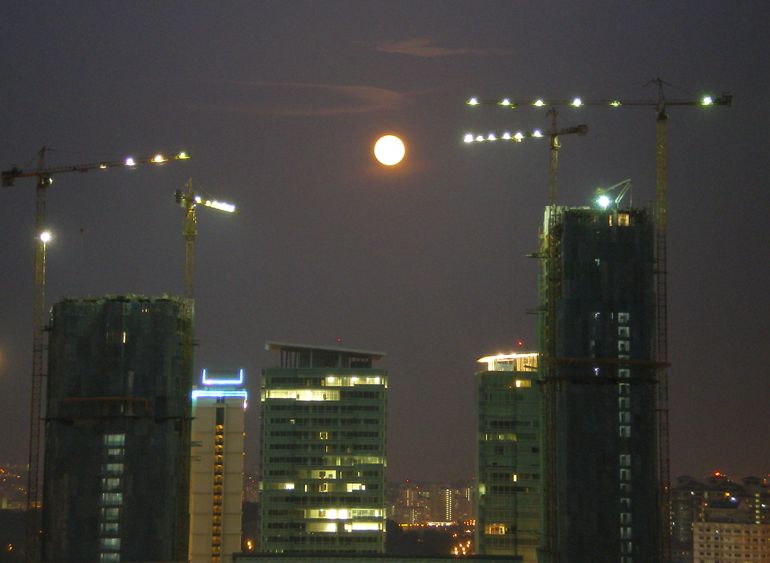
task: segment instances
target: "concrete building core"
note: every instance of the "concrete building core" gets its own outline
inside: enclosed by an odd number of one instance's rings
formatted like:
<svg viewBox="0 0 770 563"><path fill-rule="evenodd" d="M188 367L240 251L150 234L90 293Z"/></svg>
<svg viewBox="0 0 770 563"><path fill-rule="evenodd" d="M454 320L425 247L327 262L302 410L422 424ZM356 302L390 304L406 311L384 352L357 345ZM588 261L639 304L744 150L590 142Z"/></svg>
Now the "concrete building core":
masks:
<svg viewBox="0 0 770 563"><path fill-rule="evenodd" d="M654 225L652 213L644 209L595 208L551 206L546 209L541 251L541 308L544 320L540 327L545 421L546 502L545 561L573 562L643 563L660 560L660 497L655 348Z"/></svg>
<svg viewBox="0 0 770 563"><path fill-rule="evenodd" d="M184 356L184 344L192 328L191 314L184 300L165 297L111 296L103 298L67 299L54 305L51 320L47 390L43 528L43 561L55 563L183 561L187 559L191 378Z"/></svg>

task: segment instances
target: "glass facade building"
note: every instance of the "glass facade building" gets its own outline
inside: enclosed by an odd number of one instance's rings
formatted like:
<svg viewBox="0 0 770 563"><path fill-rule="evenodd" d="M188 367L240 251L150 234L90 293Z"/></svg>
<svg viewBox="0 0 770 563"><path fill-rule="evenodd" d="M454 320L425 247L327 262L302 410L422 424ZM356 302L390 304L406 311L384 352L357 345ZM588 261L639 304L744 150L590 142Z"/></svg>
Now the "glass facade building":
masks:
<svg viewBox="0 0 770 563"><path fill-rule="evenodd" d="M541 540L541 512L542 496L541 473L541 439L542 397L537 377L538 353L514 353L481 358L487 369L476 373L477 421L477 468L478 488L477 492L476 551L479 555L520 556L522 563L538 563L537 553Z"/></svg>
<svg viewBox="0 0 770 563"><path fill-rule="evenodd" d="M320 553L375 554L384 552L386 514L384 494L385 450L385 427L387 372L372 366L373 362L384 357L383 353L335 348L324 348L269 342L266 349L280 353L280 366L263 370L260 388L261 416L261 523L259 550L264 553Z"/></svg>

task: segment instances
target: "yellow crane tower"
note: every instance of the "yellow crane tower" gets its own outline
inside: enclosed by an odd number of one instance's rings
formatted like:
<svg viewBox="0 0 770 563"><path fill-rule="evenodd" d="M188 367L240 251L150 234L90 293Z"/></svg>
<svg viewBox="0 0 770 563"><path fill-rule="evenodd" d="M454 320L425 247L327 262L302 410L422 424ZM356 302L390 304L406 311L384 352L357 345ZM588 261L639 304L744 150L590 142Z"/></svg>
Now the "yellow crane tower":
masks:
<svg viewBox="0 0 770 563"><path fill-rule="evenodd" d="M230 203L220 201L194 192L191 177L186 184L186 191L176 190L175 195L176 201L185 211L183 234L185 243L184 298L193 299L194 253L194 246L197 233L197 222L196 207L202 206L226 213L236 213L236 206Z"/></svg>
<svg viewBox="0 0 770 563"><path fill-rule="evenodd" d="M171 155L160 153L140 158L128 157L122 160L109 160L86 163L45 167L45 154L51 149L44 145L39 151L36 170L25 170L15 167L1 172L2 186L7 187L13 186L17 178L36 177L34 270L33 328L32 340L33 344L32 373L30 400L29 447L27 499L26 507L29 515L26 543L27 561L37 561L38 554L39 523L32 510L40 507L39 483L40 479L40 465L42 388L44 349L43 334L45 327L46 246L52 236L46 228L46 192L53 182L53 176L64 173L73 172L85 173L91 170L117 168L130 168L146 164L162 165L167 162L177 160L186 160L190 158L186 152L181 152Z"/></svg>
<svg viewBox="0 0 770 563"><path fill-rule="evenodd" d="M668 363L667 340L667 199L668 185L667 136L668 108L680 106L699 107L732 106L733 97L731 93L724 93L720 96L709 95L688 99L666 99L664 91L665 82L657 77L647 83L657 86L657 98L636 100L607 99L585 100L580 97L547 100L542 98L517 102L508 97L498 100L471 98L465 103L470 106L495 105L510 109L522 107L543 108L565 107L579 109L585 106L596 106L614 109L626 107L648 107L654 109L656 117L655 155L656 161L655 231L656 337L656 362L658 373L658 398L657 402L659 474L660 487L659 506L661 513L661 561L670 560L669 521L669 479L668 389L667 370ZM552 307L554 291L551 274L547 274L547 306L545 312L546 335L542 357L546 380L556 360L552 348L553 342L548 339L549 326L554 324ZM556 513L555 498L546 491L546 553L551 554L555 539L552 515ZM555 205L554 199L550 197L550 205ZM546 412L546 427L548 427L548 412ZM549 397L545 397L547 411Z"/></svg>

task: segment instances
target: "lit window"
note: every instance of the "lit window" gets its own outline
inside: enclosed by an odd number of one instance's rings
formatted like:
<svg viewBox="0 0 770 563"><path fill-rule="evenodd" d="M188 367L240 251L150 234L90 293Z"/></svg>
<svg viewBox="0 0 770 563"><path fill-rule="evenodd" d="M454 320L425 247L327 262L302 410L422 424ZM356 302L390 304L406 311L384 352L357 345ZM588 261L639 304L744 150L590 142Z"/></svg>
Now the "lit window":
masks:
<svg viewBox="0 0 770 563"><path fill-rule="evenodd" d="M626 312L619 312L618 315L618 324L624 325L629 323L630 317L630 313Z"/></svg>
<svg viewBox="0 0 770 563"><path fill-rule="evenodd" d="M626 425L623 425L619 426L619 436L622 437L630 437L631 435L631 427Z"/></svg>
<svg viewBox="0 0 770 563"><path fill-rule="evenodd" d="M631 407L631 402L630 398L626 397L620 397L618 400L618 404L619 410L629 410Z"/></svg>
<svg viewBox="0 0 770 563"><path fill-rule="evenodd" d="M346 491L348 492L361 491L366 490L366 485L361 483L347 483L346 486Z"/></svg>
<svg viewBox="0 0 770 563"><path fill-rule="evenodd" d="M619 412L619 422L625 424L630 424L631 420L631 413L627 411L621 411L623 412Z"/></svg>
<svg viewBox="0 0 770 563"><path fill-rule="evenodd" d="M507 531L507 526L502 523L493 523L485 526L485 535L505 535Z"/></svg>
<svg viewBox="0 0 770 563"><path fill-rule="evenodd" d="M515 382L515 387L518 388L531 388L532 384L532 380L526 380L516 379Z"/></svg>
<svg viewBox="0 0 770 563"><path fill-rule="evenodd" d="M630 467L631 463L631 455L627 454L621 454L619 457L619 465L622 467Z"/></svg>
<svg viewBox="0 0 770 563"><path fill-rule="evenodd" d="M631 470L627 468L621 468L619 472L621 481L630 481L631 479Z"/></svg>
<svg viewBox="0 0 770 563"><path fill-rule="evenodd" d="M121 484L121 478L117 477L102 478L102 490L107 491L113 491L119 489Z"/></svg>
<svg viewBox="0 0 770 563"><path fill-rule="evenodd" d="M101 501L104 506L116 506L122 504L122 493L118 492L110 492L108 493L102 493L101 497Z"/></svg>
<svg viewBox="0 0 770 563"><path fill-rule="evenodd" d="M287 399L299 401L340 401L340 391L333 389L326 389L322 390L312 389L271 389L261 391L261 397L262 401L269 399Z"/></svg>
<svg viewBox="0 0 770 563"><path fill-rule="evenodd" d="M620 337L629 338L630 336L630 327L626 326L619 326L618 329L618 336Z"/></svg>
<svg viewBox="0 0 770 563"><path fill-rule="evenodd" d="M621 352L630 352L630 342L626 340L621 340L619 341L618 342L618 351Z"/></svg>
<svg viewBox="0 0 770 563"><path fill-rule="evenodd" d="M125 445L125 434L104 434L104 446L121 446Z"/></svg>
<svg viewBox="0 0 770 563"><path fill-rule="evenodd" d="M345 524L345 531L377 531L382 530L383 523L379 522L354 522Z"/></svg>
<svg viewBox="0 0 770 563"><path fill-rule="evenodd" d="M630 369L626 368L619 368L618 371L618 377L621 378L625 379L630 378Z"/></svg>
<svg viewBox="0 0 770 563"><path fill-rule="evenodd" d="M103 465L103 470L105 474L112 475L119 475L123 473L124 465L121 463L109 463Z"/></svg>
<svg viewBox="0 0 770 563"><path fill-rule="evenodd" d="M621 497L620 499L620 503L623 508L627 510L630 509L631 505L631 498L629 497Z"/></svg>
<svg viewBox="0 0 770 563"><path fill-rule="evenodd" d="M622 227L626 227L630 225L630 217L628 213L618 213L618 226Z"/></svg>
<svg viewBox="0 0 770 563"><path fill-rule="evenodd" d="M620 535L621 539L631 539L632 537L632 528L630 527L620 527Z"/></svg>
<svg viewBox="0 0 770 563"><path fill-rule="evenodd" d="M620 514L620 523L626 525L631 524L632 515L628 512L623 512L621 513Z"/></svg>
<svg viewBox="0 0 770 563"><path fill-rule="evenodd" d="M102 548L113 549L120 549L120 538L100 538L100 544Z"/></svg>
<svg viewBox="0 0 770 563"><path fill-rule="evenodd" d="M326 431L323 431L319 432L319 439L322 440L328 440L329 438L329 433Z"/></svg>
<svg viewBox="0 0 770 563"><path fill-rule="evenodd" d="M630 394L630 384L626 383L619 383L618 386L618 391L620 396L629 396Z"/></svg>

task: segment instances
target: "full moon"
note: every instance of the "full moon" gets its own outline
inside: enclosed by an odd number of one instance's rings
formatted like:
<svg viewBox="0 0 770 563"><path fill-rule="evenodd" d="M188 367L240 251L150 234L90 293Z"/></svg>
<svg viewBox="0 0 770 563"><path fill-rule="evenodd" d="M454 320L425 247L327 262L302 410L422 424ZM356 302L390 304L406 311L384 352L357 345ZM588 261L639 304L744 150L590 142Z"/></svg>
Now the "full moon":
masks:
<svg viewBox="0 0 770 563"><path fill-rule="evenodd" d="M402 140L398 137L394 135L385 135L378 139L374 146L374 155L381 164L388 166L393 166L401 162L405 155L405 146Z"/></svg>

